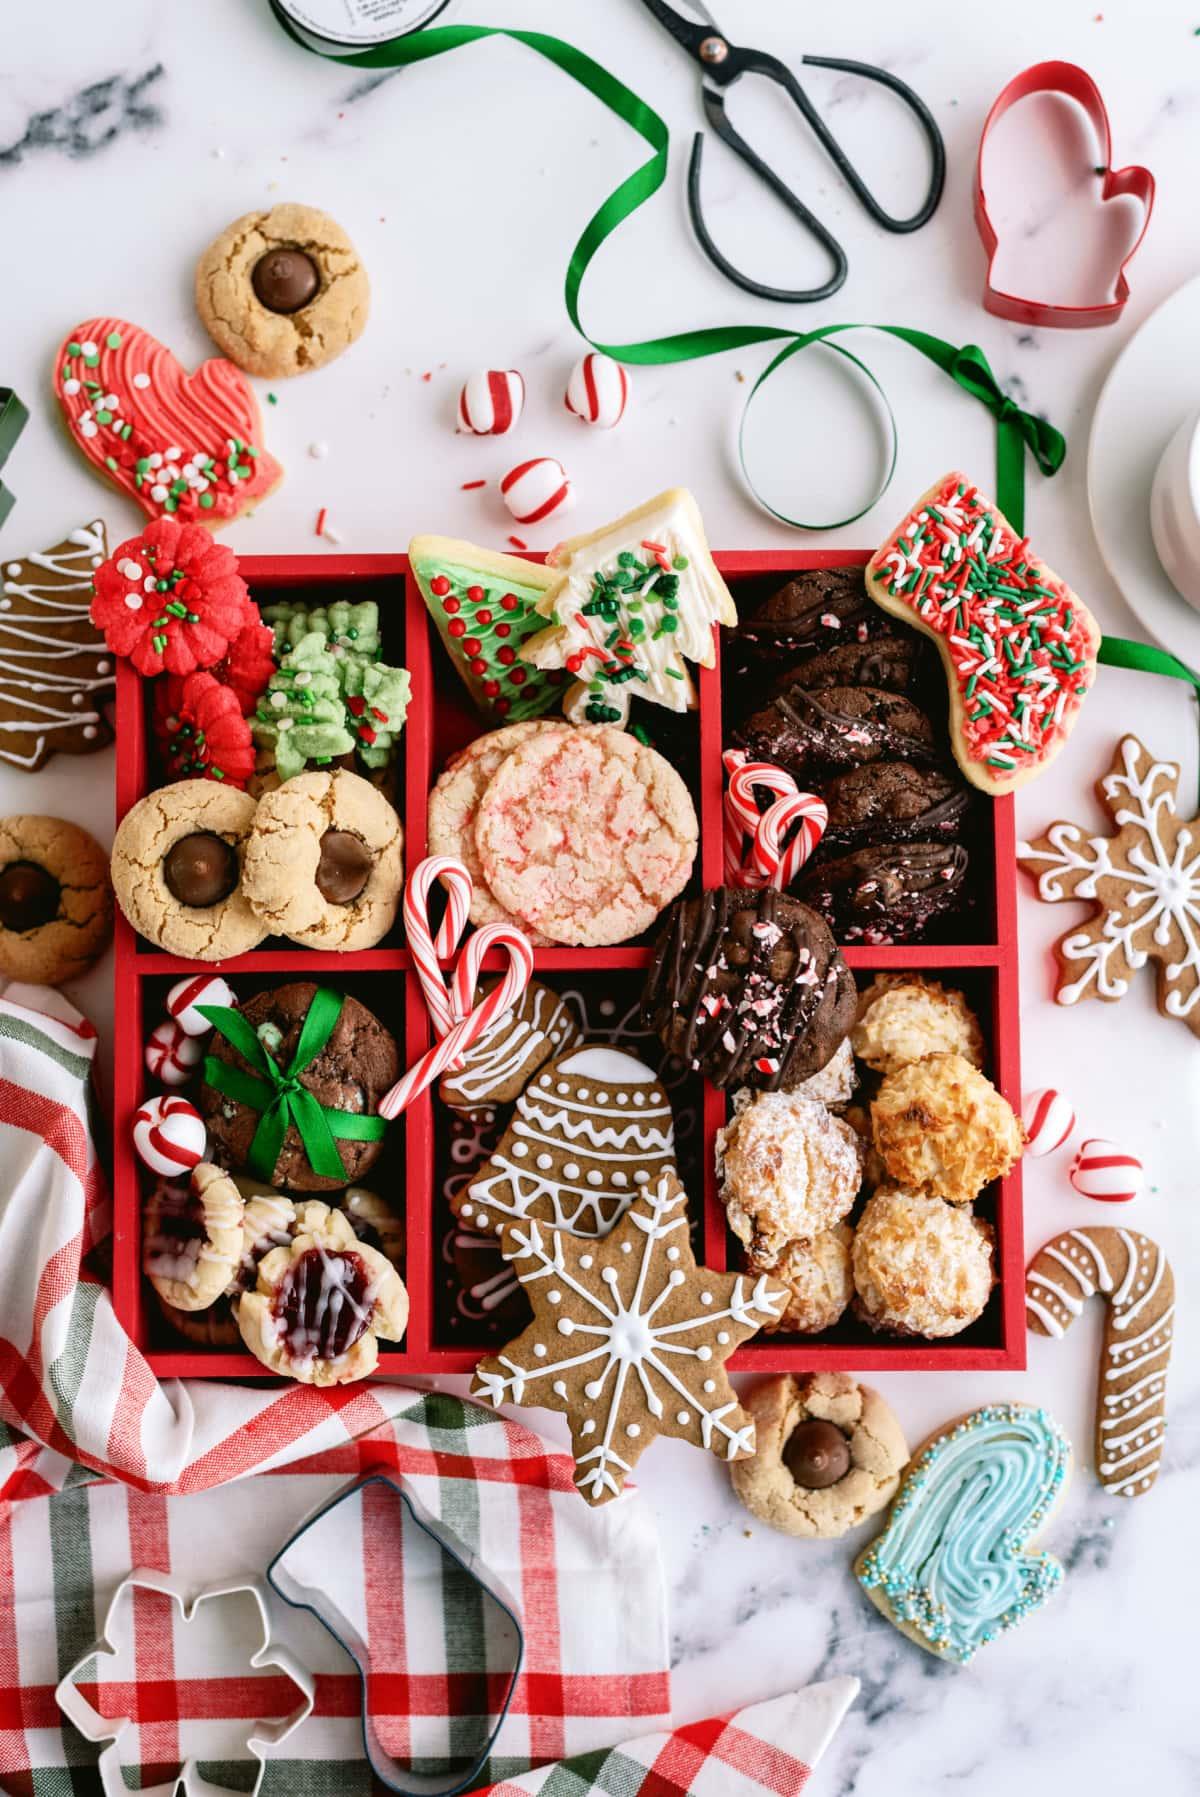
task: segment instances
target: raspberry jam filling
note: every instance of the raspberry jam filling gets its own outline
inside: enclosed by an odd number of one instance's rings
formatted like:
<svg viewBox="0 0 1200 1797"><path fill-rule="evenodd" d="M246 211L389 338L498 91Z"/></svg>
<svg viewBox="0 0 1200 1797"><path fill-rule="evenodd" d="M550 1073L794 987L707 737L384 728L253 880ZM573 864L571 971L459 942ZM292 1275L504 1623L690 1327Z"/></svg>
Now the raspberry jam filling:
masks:
<svg viewBox="0 0 1200 1797"><path fill-rule="evenodd" d="M281 1341L290 1357L300 1362L337 1359L348 1352L366 1332L371 1319L374 1296L363 1259L353 1252L329 1252L316 1246L299 1256L280 1283L272 1308Z"/></svg>

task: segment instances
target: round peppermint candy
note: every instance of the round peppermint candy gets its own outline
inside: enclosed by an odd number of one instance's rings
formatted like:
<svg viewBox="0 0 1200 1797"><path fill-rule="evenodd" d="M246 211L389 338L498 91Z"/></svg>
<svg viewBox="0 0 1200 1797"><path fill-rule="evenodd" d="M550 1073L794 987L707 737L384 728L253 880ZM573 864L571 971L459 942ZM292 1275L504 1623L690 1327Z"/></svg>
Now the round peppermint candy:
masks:
<svg viewBox="0 0 1200 1797"><path fill-rule="evenodd" d="M625 411L629 394L629 378L624 367L611 358L598 352L588 352L576 363L569 378L565 395L565 406L585 423L609 430L619 423Z"/></svg>
<svg viewBox="0 0 1200 1797"><path fill-rule="evenodd" d="M207 1147L207 1131L201 1115L192 1104L179 1096L158 1096L144 1102L135 1113L133 1124L133 1143L138 1156L152 1172L169 1177L185 1175L202 1160Z"/></svg>
<svg viewBox="0 0 1200 1797"><path fill-rule="evenodd" d="M225 979L215 975L201 975L187 978L177 983L169 992L166 1007L169 1015L188 1036L203 1036L212 1030L212 1024L199 1013L199 1005L211 1005L233 1007L237 1002L234 992Z"/></svg>
<svg viewBox="0 0 1200 1797"><path fill-rule="evenodd" d="M1062 1094L1050 1087L1027 1094L1023 1104L1022 1117L1027 1136L1026 1153L1037 1158L1053 1152L1063 1145L1074 1131L1076 1119L1072 1106Z"/></svg>
<svg viewBox="0 0 1200 1797"><path fill-rule="evenodd" d="M167 1018L152 1031L145 1048L145 1064L151 1076L170 1088L184 1086L204 1056L204 1047L200 1038L188 1034L177 1021Z"/></svg>
<svg viewBox="0 0 1200 1797"><path fill-rule="evenodd" d="M1114 1143L1101 1139L1089 1139L1084 1142L1070 1169L1070 1180L1077 1192L1086 1197L1104 1202L1121 1203L1133 1200L1142 1188L1144 1177L1142 1164L1137 1158L1124 1152Z"/></svg>
<svg viewBox="0 0 1200 1797"><path fill-rule="evenodd" d="M525 397L525 381L517 370L481 370L471 375L461 390L458 409L458 427L460 431L481 435L505 435L514 428L522 413Z"/></svg>
<svg viewBox="0 0 1200 1797"><path fill-rule="evenodd" d="M517 465L504 476L500 484L500 492L508 509L519 524L533 524L571 508L575 497L573 488L561 463L553 458L536 458Z"/></svg>

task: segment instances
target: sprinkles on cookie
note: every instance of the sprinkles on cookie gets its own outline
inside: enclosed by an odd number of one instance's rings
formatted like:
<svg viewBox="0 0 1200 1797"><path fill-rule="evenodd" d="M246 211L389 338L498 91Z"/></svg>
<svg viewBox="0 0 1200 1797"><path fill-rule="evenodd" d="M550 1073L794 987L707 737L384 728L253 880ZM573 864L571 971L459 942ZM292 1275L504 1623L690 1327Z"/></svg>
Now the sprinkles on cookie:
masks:
<svg viewBox="0 0 1200 1797"><path fill-rule="evenodd" d="M1009 791L1042 771L1064 745L1094 677L1100 632L1084 604L964 475L952 472L930 489L871 559L866 571L867 588L881 608L917 626L937 642L951 682L953 748L964 773L973 784L993 793Z"/></svg>

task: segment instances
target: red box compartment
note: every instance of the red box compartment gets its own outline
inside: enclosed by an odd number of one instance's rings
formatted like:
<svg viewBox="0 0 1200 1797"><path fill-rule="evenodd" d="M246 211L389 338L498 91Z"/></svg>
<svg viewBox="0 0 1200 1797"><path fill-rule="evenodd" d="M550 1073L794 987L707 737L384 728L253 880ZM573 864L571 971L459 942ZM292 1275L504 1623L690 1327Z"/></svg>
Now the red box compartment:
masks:
<svg viewBox="0 0 1200 1797"><path fill-rule="evenodd" d="M480 729L440 646L403 556L243 557L241 569L261 603L284 597L377 599L388 660L408 666L414 693L397 772L397 804L403 815L409 867L424 855L427 793L448 752ZM114 1302L120 1319L159 1376L270 1378L248 1352L186 1346L156 1316L140 1272L143 1175L132 1149L129 1119L152 1089L142 1061L145 1036L160 1017L167 987L196 965L149 948L118 915L115 948L114 1189ZM443 1258L452 1220L441 1195L449 1151L446 1113L427 1092L397 1122L371 1181L406 1210L410 1325L402 1345L381 1344L378 1378L468 1372L496 1338L481 1315L471 1319L445 1300L457 1281ZM1015 1107L1020 1095L1014 802L982 802L983 836L975 855L978 904L967 916L972 938L898 947L849 947L845 956L863 984L878 970L920 970L962 987L979 1014L990 1043L990 1074ZM996 1225L999 1284L985 1315L964 1335L939 1343L916 1343L873 1335L851 1318L818 1339L760 1335L733 1356L734 1370L1021 1370L1026 1363L1020 1166L981 1197L979 1211ZM338 956L285 944L265 947L221 966L241 989L288 976L320 979L358 991L394 1032L410 1065L432 1040L423 998L400 937L372 950ZM698 1249L715 1269L736 1264L738 1245L728 1234L714 1174L713 1138L725 1119L726 1095L693 1077L681 1102L694 1127L681 1135L681 1167L697 1208ZM611 948L537 950L535 969L549 984L598 996L594 1009L626 1023L651 954L645 942ZM693 754L685 756L701 823L700 882L719 886L722 872L722 675L720 666L701 672ZM117 819L145 792L149 778L144 684L124 661L118 667ZM715 558L739 601L806 568L864 564L865 552L728 552Z"/></svg>

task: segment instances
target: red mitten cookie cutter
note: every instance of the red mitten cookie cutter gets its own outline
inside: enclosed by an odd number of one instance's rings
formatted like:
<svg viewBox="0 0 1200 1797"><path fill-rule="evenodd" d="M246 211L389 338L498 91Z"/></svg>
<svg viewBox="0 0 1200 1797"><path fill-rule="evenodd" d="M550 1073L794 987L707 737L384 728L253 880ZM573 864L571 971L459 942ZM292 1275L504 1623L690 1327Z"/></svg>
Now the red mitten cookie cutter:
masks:
<svg viewBox="0 0 1200 1797"><path fill-rule="evenodd" d="M1034 65L1010 81L995 100L982 130L976 166L975 213L977 228L989 258L983 305L991 313L1020 323L1068 328L1089 328L1113 323L1120 317L1130 294L1125 272L1140 246L1149 224L1155 197L1155 180L1149 169L1136 165L1114 170L1109 116L1100 92L1092 78L1080 67L1063 61L1048 61ZM1087 114L1096 136L1098 151L1097 170L1102 176L1101 202L1127 194L1137 199L1143 207L1143 226L1119 267L1112 300L1082 306L1064 305L1027 299L1003 291L994 285L992 278L999 238L989 215L983 180L983 163L989 134L1000 117L1019 101L1042 92L1060 94L1077 102Z"/></svg>

